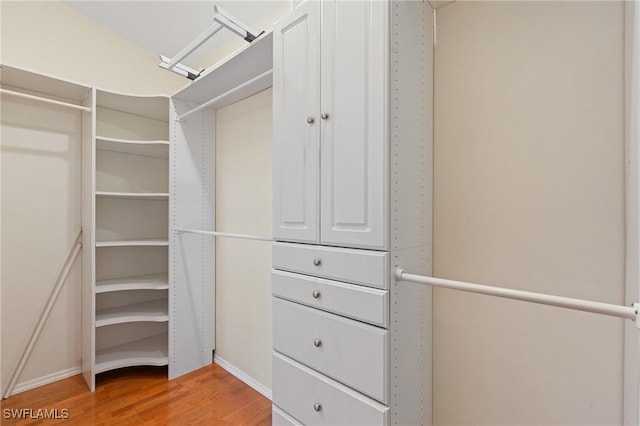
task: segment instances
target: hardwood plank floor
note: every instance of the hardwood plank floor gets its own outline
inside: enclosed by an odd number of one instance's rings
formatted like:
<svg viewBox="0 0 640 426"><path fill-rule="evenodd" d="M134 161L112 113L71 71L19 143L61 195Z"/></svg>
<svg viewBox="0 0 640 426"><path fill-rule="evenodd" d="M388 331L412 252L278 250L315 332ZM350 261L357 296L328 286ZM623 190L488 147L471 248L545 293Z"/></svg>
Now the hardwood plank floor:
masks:
<svg viewBox="0 0 640 426"><path fill-rule="evenodd" d="M15 395L2 401L0 423L4 425L32 425L62 423L69 425L236 425L271 425L271 402L266 398L217 365L213 364L171 381L167 379L166 368L148 367L135 367L104 373L97 377L95 393L91 393L87 388L83 378L79 375ZM39 408L57 414L58 419L40 419L36 418L18 419L7 418L15 410L32 409L26 412L27 417L37 417Z"/></svg>

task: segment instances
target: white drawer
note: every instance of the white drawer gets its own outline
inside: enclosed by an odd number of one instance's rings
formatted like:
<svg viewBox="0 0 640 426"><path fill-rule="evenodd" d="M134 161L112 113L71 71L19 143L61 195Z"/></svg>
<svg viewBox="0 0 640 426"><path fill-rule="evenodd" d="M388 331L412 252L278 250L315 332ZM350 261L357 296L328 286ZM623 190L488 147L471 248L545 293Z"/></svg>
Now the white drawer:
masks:
<svg viewBox="0 0 640 426"><path fill-rule="evenodd" d="M381 402L387 402L388 386L388 331L383 329L273 297L273 343L274 349L355 389Z"/></svg>
<svg viewBox="0 0 640 426"><path fill-rule="evenodd" d="M381 288L388 288L388 256L386 252L307 245L275 242L272 248L272 263L274 269L283 270L369 286Z"/></svg>
<svg viewBox="0 0 640 426"><path fill-rule="evenodd" d="M297 274L280 271L272 271L272 291L274 296L286 299L376 325L388 328L388 291L376 289Z"/></svg>
<svg viewBox="0 0 640 426"><path fill-rule="evenodd" d="M389 408L294 361L274 352L273 359L273 403L303 424L308 425L348 425L381 426L389 424Z"/></svg>
<svg viewBox="0 0 640 426"><path fill-rule="evenodd" d="M303 426L303 425L283 411L276 406L272 404L272 426Z"/></svg>

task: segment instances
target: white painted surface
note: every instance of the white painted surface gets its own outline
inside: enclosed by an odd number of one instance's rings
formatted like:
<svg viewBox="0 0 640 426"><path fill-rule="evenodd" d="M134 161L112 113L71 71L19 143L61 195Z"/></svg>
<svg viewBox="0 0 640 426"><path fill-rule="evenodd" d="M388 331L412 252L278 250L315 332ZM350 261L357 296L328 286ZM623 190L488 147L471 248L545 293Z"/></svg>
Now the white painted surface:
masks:
<svg viewBox="0 0 640 426"><path fill-rule="evenodd" d="M624 304L623 2L455 2L438 10L438 43L435 49L435 163L434 276L474 282L489 282L511 288ZM622 424L623 320L438 289L434 291L434 424Z"/></svg>
<svg viewBox="0 0 640 426"><path fill-rule="evenodd" d="M358 425L389 425L389 408L354 391L350 388L339 383L274 351L273 358L274 372L281 380L275 382L273 403L304 424L334 425L339 424L345 424L344 418L350 419L349 424Z"/></svg>
<svg viewBox="0 0 640 426"><path fill-rule="evenodd" d="M169 299L169 379L173 378L212 363L212 351L215 347L215 252L215 243L210 236L187 234L178 234L170 232L169 275L170 284ZM171 131L170 177L170 231L180 226L200 229L213 229L215 221L215 117L211 111L200 112L183 122L176 122L175 117L194 106L181 101L172 99L170 118L172 122Z"/></svg>
<svg viewBox="0 0 640 426"><path fill-rule="evenodd" d="M274 276L274 295L289 298L293 303L274 298L274 348L311 368L296 364L321 382L342 382L372 396L359 381L379 380L388 409L384 417L362 421L357 407L339 404L325 415L309 408L318 394L335 404L335 393L323 394L316 383L302 380L295 388L304 388L305 392L292 392L294 377L280 370L277 352L274 361L274 405L304 424L376 424L380 422L398 424L431 424L431 290L420 286L390 283L389 263L410 265L427 273L431 273L431 147L432 49L430 25L431 9L427 2L327 2L322 5L322 106L311 124L315 125L320 114L321 196L320 217L321 245L289 244L286 236L273 245L273 266L288 277L300 277L296 283L279 281L278 270ZM317 277L386 289L390 287L388 331L382 328L370 328L386 334L383 345L366 343L347 326L359 323L323 312L328 307L314 301L312 286L329 281ZM341 342L326 352L326 360L316 353L324 342L317 347L304 336L323 331ZM366 302L345 297L340 299L341 316L355 317L368 307ZM274 78L274 91L283 90L284 98L299 102L298 93ZM303 2L292 15L319 7L318 2ZM392 253L343 247L394 248ZM322 319L330 318L345 326L328 326ZM278 63L278 54L290 54L286 49L280 52L276 43L274 63ZM278 402L278 388L283 388L283 404ZM290 311L282 315L282 307L291 307ZM278 239L277 219L273 235ZM297 60L308 52L302 48ZM302 205L303 193L295 200ZM297 286L300 281L305 283L304 289ZM352 353L341 353L347 347ZM300 107L290 114L299 114ZM381 348L386 354L379 358ZM353 352L359 361L353 361Z"/></svg>
<svg viewBox="0 0 640 426"><path fill-rule="evenodd" d="M388 254L384 252L322 246L293 244L276 242L272 245L273 267L278 269L374 287L383 288L388 288Z"/></svg>
<svg viewBox="0 0 640 426"><path fill-rule="evenodd" d="M96 281L107 278L139 277L139 272L127 276L124 270L132 264L143 264L157 248L167 251L168 241L169 159L144 155L144 148L150 148L148 154L157 155L156 144L141 144L133 153L129 150L102 151L97 138L86 144L91 147L92 153L87 155L84 176L86 183L85 202L89 203L86 207L83 226L95 239L95 245L86 248L87 258L84 263L95 261L95 265L86 265L92 270L84 289L93 295L82 302L96 310L84 318L83 328L93 327L83 341L83 354L92 361L91 371L85 362L85 379L92 390L95 384L95 374L111 369L137 365L166 365L168 348L166 331L159 334L151 323L164 323L164 331L168 320L168 289L140 288L132 290L131 285L118 285L107 287L110 291L97 292ZM121 138L157 141L169 140L168 118L170 114L168 97L142 97L97 90L94 135L99 134L111 143L121 144ZM148 272L161 273L168 270L167 256L154 258L154 269ZM133 256L124 262L125 256Z"/></svg>
<svg viewBox="0 0 640 426"><path fill-rule="evenodd" d="M271 235L271 206L272 96L270 89L216 111L216 175L216 229L220 231L266 235ZM265 388L271 389L271 301L270 295L271 251L269 242L244 240L229 238L215 238L216 250L216 354Z"/></svg>
<svg viewBox="0 0 640 426"><path fill-rule="evenodd" d="M273 349L278 351L383 403L388 403L388 360L389 352L388 331L335 315L277 298L273 298Z"/></svg>
<svg viewBox="0 0 640 426"><path fill-rule="evenodd" d="M388 22L389 3L377 1L343 2L329 0L322 2L320 110L317 115L327 114L327 118L320 118L320 220L321 244L376 249L385 249L388 245L387 201L388 183L387 169L388 137L387 117L388 107Z"/></svg>
<svg viewBox="0 0 640 426"><path fill-rule="evenodd" d="M275 240L281 240L317 243L319 238L319 192L320 84L320 2L308 2L274 25L273 111L273 235Z"/></svg>
<svg viewBox="0 0 640 426"><path fill-rule="evenodd" d="M383 327L388 327L388 318L389 304L388 291L353 285L325 279L274 270L272 274L272 289L274 296L326 311Z"/></svg>
<svg viewBox="0 0 640 426"><path fill-rule="evenodd" d="M277 426L301 426L303 425L293 418L277 407L278 406L272 405L272 425Z"/></svg>
<svg viewBox="0 0 640 426"><path fill-rule="evenodd" d="M80 358L82 374L91 392L95 390L95 293L96 270L95 243L95 209L96 199L95 195L96 159L95 151L96 140L95 136L96 120L96 88L91 88L90 92L84 103L91 107L91 112L85 112L83 116L81 157L81 222L83 230L81 300L81 323L80 330L81 354Z"/></svg>

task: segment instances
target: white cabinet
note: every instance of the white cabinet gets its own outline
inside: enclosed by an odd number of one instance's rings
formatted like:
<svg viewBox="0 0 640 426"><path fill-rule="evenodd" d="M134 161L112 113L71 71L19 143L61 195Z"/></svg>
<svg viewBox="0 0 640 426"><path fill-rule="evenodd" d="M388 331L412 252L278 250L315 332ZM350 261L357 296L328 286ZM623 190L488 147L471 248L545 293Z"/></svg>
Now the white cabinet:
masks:
<svg viewBox="0 0 640 426"><path fill-rule="evenodd" d="M388 39L387 33L388 5L383 2L325 2L306 2L288 17L276 24L274 30L274 238L279 240L376 249L384 249L387 245L387 132L387 73Z"/></svg>
<svg viewBox="0 0 640 426"><path fill-rule="evenodd" d="M274 238L287 241L308 242L318 242L319 234L319 200L319 149L320 129L318 116L320 107L320 2L309 2L274 26L273 101L274 136L273 151L273 180Z"/></svg>
<svg viewBox="0 0 640 426"><path fill-rule="evenodd" d="M362 0L356 1L307 1L274 26L274 214L272 263L273 269L273 386L274 424L429 424L431 420L431 288L396 282L392 272L401 265L429 276L431 272L431 200L432 10L428 2Z"/></svg>

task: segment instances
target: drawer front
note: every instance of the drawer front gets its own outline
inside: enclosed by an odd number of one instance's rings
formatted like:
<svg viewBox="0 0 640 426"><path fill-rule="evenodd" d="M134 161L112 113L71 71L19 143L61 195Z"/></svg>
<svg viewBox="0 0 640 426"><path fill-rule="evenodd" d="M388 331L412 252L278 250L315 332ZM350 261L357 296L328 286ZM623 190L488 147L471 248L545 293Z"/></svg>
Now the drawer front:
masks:
<svg viewBox="0 0 640 426"><path fill-rule="evenodd" d="M389 424L389 408L284 356L274 352L273 359L273 403L305 425L353 425L380 426Z"/></svg>
<svg viewBox="0 0 640 426"><path fill-rule="evenodd" d="M382 402L387 402L388 384L388 331L383 329L273 297L273 345L275 350L330 377Z"/></svg>
<svg viewBox="0 0 640 426"><path fill-rule="evenodd" d="M282 270L369 286L380 288L388 288L388 253L375 251L339 248L287 243L274 243L272 249L272 263L274 269Z"/></svg>
<svg viewBox="0 0 640 426"><path fill-rule="evenodd" d="M313 307L383 327L388 327L388 291L376 289L297 274L275 270L272 274L272 291L274 296L300 303Z"/></svg>
<svg viewBox="0 0 640 426"><path fill-rule="evenodd" d="M283 411L276 406L272 404L272 426L303 426L303 425Z"/></svg>

